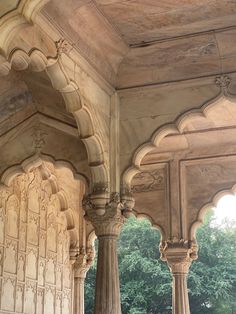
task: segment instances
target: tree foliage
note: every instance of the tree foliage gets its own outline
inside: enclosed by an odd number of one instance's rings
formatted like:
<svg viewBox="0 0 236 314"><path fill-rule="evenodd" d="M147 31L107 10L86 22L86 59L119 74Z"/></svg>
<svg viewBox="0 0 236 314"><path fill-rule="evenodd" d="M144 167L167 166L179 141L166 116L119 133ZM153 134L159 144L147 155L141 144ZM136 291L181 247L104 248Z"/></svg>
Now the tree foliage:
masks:
<svg viewBox="0 0 236 314"><path fill-rule="evenodd" d="M127 222L123 228L118 245L122 311L123 314L171 314L171 276L167 265L160 260L159 248L160 236L159 232L151 228L150 223L144 220L138 220L131 218ZM191 312L193 314L236 314L236 229L229 224L224 228L212 224L212 215L208 215L205 225L198 230L197 239L200 247L198 260L194 262L190 270L188 283ZM86 286L86 314L93 314L93 300L96 269L95 264L87 275Z"/></svg>

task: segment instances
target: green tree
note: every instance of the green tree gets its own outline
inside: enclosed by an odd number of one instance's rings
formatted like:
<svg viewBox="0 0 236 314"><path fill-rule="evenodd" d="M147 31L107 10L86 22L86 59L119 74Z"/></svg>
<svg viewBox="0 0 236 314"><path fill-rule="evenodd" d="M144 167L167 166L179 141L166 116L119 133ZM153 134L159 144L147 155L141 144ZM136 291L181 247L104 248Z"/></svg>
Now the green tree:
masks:
<svg viewBox="0 0 236 314"><path fill-rule="evenodd" d="M150 223L144 220L138 220L131 218L127 222L123 228L118 245L120 278L121 284L121 292L122 314L171 314L171 276L167 265L160 260L159 249L160 235L158 231L151 228ZM225 228L214 226L212 222L213 219L212 214L209 214L204 225L198 230L197 238L200 248L198 261L194 262L191 268L188 280L191 314L236 314L236 304L235 306L236 295L236 229L228 223ZM86 314L93 314L93 299L96 268L94 264L88 275L86 282Z"/></svg>

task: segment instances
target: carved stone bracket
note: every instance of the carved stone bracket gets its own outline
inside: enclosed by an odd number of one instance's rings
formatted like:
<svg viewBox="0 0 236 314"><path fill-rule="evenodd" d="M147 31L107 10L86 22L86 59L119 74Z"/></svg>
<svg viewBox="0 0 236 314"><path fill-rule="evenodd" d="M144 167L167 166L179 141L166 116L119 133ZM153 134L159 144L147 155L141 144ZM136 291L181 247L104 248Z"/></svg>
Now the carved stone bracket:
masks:
<svg viewBox="0 0 236 314"><path fill-rule="evenodd" d="M85 279L87 272L91 266L93 262L95 256L95 252L93 247L87 247L89 248L82 247L73 255L71 255L71 259L74 265L74 277L77 278Z"/></svg>
<svg viewBox="0 0 236 314"><path fill-rule="evenodd" d="M178 240L179 239L173 239L171 240L163 241L160 245L161 260L166 261L170 269L173 274L180 273L187 274L193 260L196 260L198 256L197 255L198 247L196 242L182 239Z"/></svg>

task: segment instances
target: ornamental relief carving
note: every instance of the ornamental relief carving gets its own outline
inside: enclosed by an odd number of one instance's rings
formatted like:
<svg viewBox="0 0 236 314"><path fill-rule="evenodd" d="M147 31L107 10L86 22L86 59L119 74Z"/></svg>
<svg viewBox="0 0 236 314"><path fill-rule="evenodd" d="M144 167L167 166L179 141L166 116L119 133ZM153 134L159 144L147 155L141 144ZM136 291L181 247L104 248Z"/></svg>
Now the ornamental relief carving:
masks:
<svg viewBox="0 0 236 314"><path fill-rule="evenodd" d="M47 180L43 180L41 176L40 170L36 168L28 174L24 174L14 179L9 187L0 188L0 295L0 314L7 313L42 314L63 313L68 314L72 313L71 303L72 289L72 268L69 253L70 239L65 222L66 222L65 214L60 211L60 202L57 194L53 194L50 185ZM66 289L66 294L62 292Z"/></svg>
<svg viewBox="0 0 236 314"><path fill-rule="evenodd" d="M132 192L135 193L150 192L148 191L163 190L165 187L165 180L164 176L165 174L163 169L159 169L157 170L143 171L135 176L132 181Z"/></svg>

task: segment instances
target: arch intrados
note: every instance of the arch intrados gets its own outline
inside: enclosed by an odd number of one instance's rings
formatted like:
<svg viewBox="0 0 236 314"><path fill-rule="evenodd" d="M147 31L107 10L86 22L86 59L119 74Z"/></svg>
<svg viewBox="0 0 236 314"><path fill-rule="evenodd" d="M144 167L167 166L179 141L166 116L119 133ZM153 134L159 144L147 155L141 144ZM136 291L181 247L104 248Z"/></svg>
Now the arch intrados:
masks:
<svg viewBox="0 0 236 314"><path fill-rule="evenodd" d="M234 184L232 188L219 191L213 196L211 201L201 207L201 208L198 212L197 218L196 221L193 222L190 227L189 234L190 240L195 240L196 236L197 229L202 226L204 222L204 218L208 210L212 208L216 207L218 202L223 196L230 195L236 196L236 184Z"/></svg>
<svg viewBox="0 0 236 314"><path fill-rule="evenodd" d="M7 76L12 67L17 71L23 71L29 68L34 72L40 72L45 71L51 82L53 88L61 93L66 105L68 111L73 114L77 123L80 137L85 145L87 151L89 162L92 166L91 171L93 174L92 179L93 183L100 182L107 182L108 176L104 158L104 150L101 138L99 136L95 131L94 121L93 121L92 116L89 110L86 106L81 95L78 85L72 80L68 76L66 72L59 56L53 57L48 57L41 51L35 48L29 51L28 53L18 47L9 53L8 60L0 64L0 76Z"/></svg>

